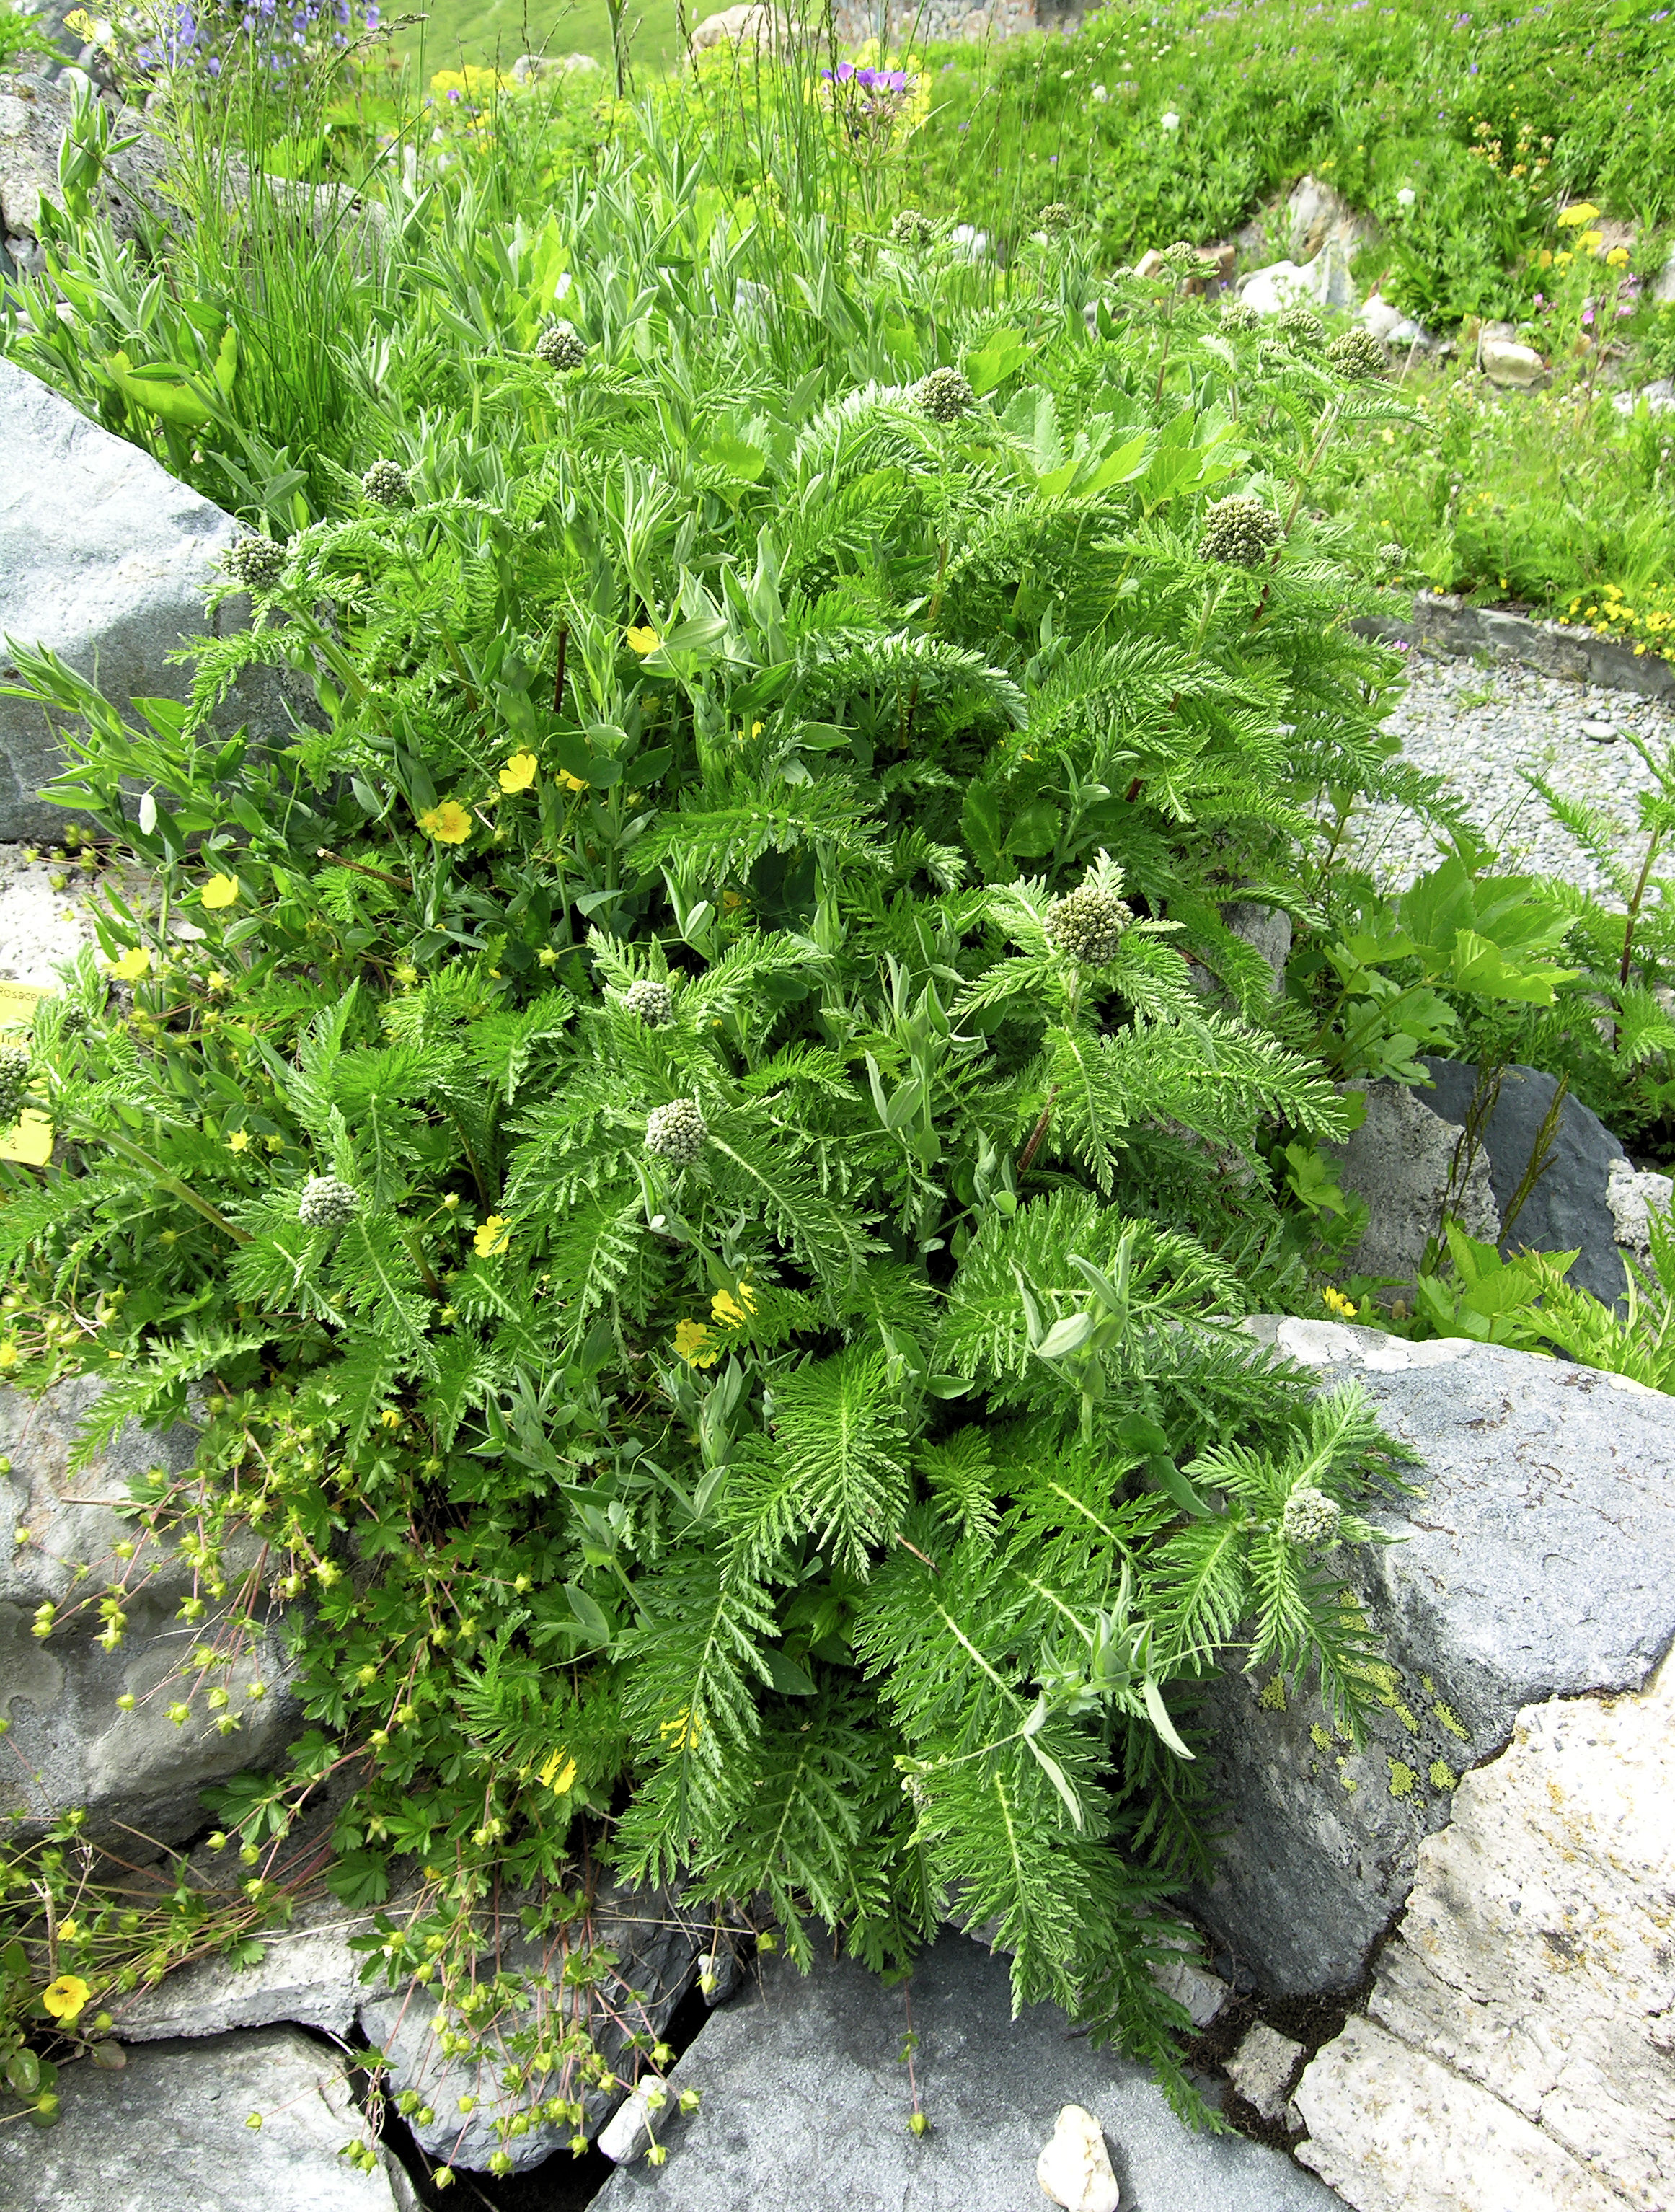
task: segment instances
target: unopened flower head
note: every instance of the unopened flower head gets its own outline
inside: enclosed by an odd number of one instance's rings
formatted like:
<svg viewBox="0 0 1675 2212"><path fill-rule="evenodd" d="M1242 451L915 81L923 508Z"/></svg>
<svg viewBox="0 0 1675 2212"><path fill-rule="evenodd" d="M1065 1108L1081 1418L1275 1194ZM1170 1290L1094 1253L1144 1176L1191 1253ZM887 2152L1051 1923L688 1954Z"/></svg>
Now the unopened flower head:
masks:
<svg viewBox="0 0 1675 2212"><path fill-rule="evenodd" d="M935 237L935 226L931 218L917 210L905 208L896 215L890 226L890 237L893 243L902 248L919 248L929 245Z"/></svg>
<svg viewBox="0 0 1675 2212"><path fill-rule="evenodd" d="M672 994L667 983L660 979L647 977L636 980L624 993L622 1002L626 1011L649 1028L659 1028L666 1025L673 1019L674 1007Z"/></svg>
<svg viewBox="0 0 1675 2212"><path fill-rule="evenodd" d="M1223 327L1240 331L1253 331L1259 326L1261 319L1255 308L1245 301L1227 297L1221 303L1220 312Z"/></svg>
<svg viewBox="0 0 1675 2212"><path fill-rule="evenodd" d="M1390 541L1380 546L1377 556L1381 566L1391 570L1399 569L1406 561L1406 548L1399 541Z"/></svg>
<svg viewBox="0 0 1675 2212"><path fill-rule="evenodd" d="M0 1131L9 1130L19 1120L28 1086L31 1070L31 1054L27 1045L14 1040L0 1041Z"/></svg>
<svg viewBox="0 0 1675 2212"><path fill-rule="evenodd" d="M537 357L551 368L561 371L574 370L582 365L588 349L586 342L568 321L558 319L549 324L541 333L534 347Z"/></svg>
<svg viewBox="0 0 1675 2212"><path fill-rule="evenodd" d="M957 368L944 366L932 371L916 386L916 397L925 413L938 424L950 425L970 410L975 403L975 395L968 377Z"/></svg>
<svg viewBox="0 0 1675 2212"><path fill-rule="evenodd" d="M353 1185L334 1176L312 1176L305 1184L298 1203L298 1218L306 1226L338 1229L346 1226L355 1218L360 1208L359 1194Z"/></svg>
<svg viewBox="0 0 1675 2212"><path fill-rule="evenodd" d="M646 1142L646 1152L669 1160L678 1168L694 1165L700 1158L708 1132L696 1103L688 1099L678 1099L655 1109L648 1116Z"/></svg>
<svg viewBox="0 0 1675 2212"><path fill-rule="evenodd" d="M1163 251L1161 257L1167 267L1180 279L1199 274L1202 266L1198 249L1186 240L1176 242Z"/></svg>
<svg viewBox="0 0 1675 2212"><path fill-rule="evenodd" d="M1209 509L1199 550L1200 559L1253 568L1261 564L1282 538L1284 526L1278 516L1259 498L1247 495L1235 495L1216 502Z"/></svg>
<svg viewBox="0 0 1675 2212"><path fill-rule="evenodd" d="M1123 935L1133 920L1132 908L1119 896L1091 879L1054 902L1043 924L1049 941L1078 965L1100 968L1114 957Z"/></svg>
<svg viewBox="0 0 1675 2212"><path fill-rule="evenodd" d="M268 538L252 535L240 539L223 554L223 568L229 577L247 590L270 590L277 582L287 561L285 549Z"/></svg>
<svg viewBox="0 0 1675 2212"><path fill-rule="evenodd" d="M1314 310L1302 302L1295 302L1283 310L1277 319L1277 328L1282 337L1299 349L1317 349L1324 344L1326 334L1324 324Z"/></svg>
<svg viewBox="0 0 1675 2212"><path fill-rule="evenodd" d="M1285 1500L1282 1519L1283 1534L1287 1540L1300 1547L1314 1549L1328 1547L1337 1541L1343 1517L1340 1504L1317 1488L1305 1486L1294 1490Z"/></svg>
<svg viewBox="0 0 1675 2212"><path fill-rule="evenodd" d="M1039 220L1042 227L1050 231L1065 231L1071 228L1076 219L1074 210L1066 204L1055 202L1048 204L1041 210Z"/></svg>
<svg viewBox="0 0 1675 2212"><path fill-rule="evenodd" d="M1346 331L1332 340L1327 349L1327 362L1347 381L1366 380L1383 375L1386 366L1385 349L1376 338L1365 328L1357 327Z"/></svg>
<svg viewBox="0 0 1675 2212"><path fill-rule="evenodd" d="M361 487L365 496L376 504L392 508L404 502L410 494L408 476L395 462L380 458L362 474Z"/></svg>

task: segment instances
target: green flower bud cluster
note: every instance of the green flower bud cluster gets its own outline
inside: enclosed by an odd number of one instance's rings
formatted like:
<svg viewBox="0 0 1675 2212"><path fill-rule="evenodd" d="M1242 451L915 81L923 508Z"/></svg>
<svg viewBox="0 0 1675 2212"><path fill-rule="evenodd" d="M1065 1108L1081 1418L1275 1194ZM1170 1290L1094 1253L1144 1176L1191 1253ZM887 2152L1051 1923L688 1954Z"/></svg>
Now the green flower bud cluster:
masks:
<svg viewBox="0 0 1675 2212"><path fill-rule="evenodd" d="M1223 326L1230 330L1244 332L1253 331L1259 327L1261 319L1255 308L1243 301L1229 297L1223 300L1219 310Z"/></svg>
<svg viewBox="0 0 1675 2212"><path fill-rule="evenodd" d="M10 1040L0 1042L0 1131L9 1130L19 1121L28 1087L31 1071L31 1055L28 1045Z"/></svg>
<svg viewBox="0 0 1675 2212"><path fill-rule="evenodd" d="M950 425L968 411L975 404L975 395L968 379L957 368L944 367L932 371L916 387L916 396L925 412L937 423Z"/></svg>
<svg viewBox="0 0 1675 2212"><path fill-rule="evenodd" d="M1407 559L1406 550L1400 542L1392 541L1381 545L1376 556L1381 567L1392 570L1400 569Z"/></svg>
<svg viewBox="0 0 1675 2212"><path fill-rule="evenodd" d="M668 1025L673 1018L675 1004L668 984L659 979L648 977L637 980L624 992L622 1003L627 1012L650 1028L659 1028Z"/></svg>
<svg viewBox="0 0 1675 2212"><path fill-rule="evenodd" d="M1075 220L1074 210L1067 204L1055 202L1048 204L1041 210L1039 220L1041 227L1050 231L1066 231L1073 226Z"/></svg>
<svg viewBox="0 0 1675 2212"><path fill-rule="evenodd" d="M1306 1486L1293 1491L1286 1498L1283 1511L1282 1528L1285 1540L1305 1548L1327 1548L1337 1541L1343 1517L1340 1504L1318 1489Z"/></svg>
<svg viewBox="0 0 1675 2212"><path fill-rule="evenodd" d="M1090 880L1054 902L1043 925L1048 939L1059 950L1081 966L1101 967L1115 957L1122 936L1133 920L1132 908L1120 898Z"/></svg>
<svg viewBox="0 0 1675 2212"><path fill-rule="evenodd" d="M1257 567L1264 561L1284 533L1279 519L1262 499L1248 495L1235 495L1216 502L1209 508L1199 551L1200 559L1248 568Z"/></svg>
<svg viewBox="0 0 1675 2212"><path fill-rule="evenodd" d="M268 538L252 535L240 539L222 556L222 565L227 574L246 590L271 590L277 582L286 562L286 549Z"/></svg>
<svg viewBox="0 0 1675 2212"><path fill-rule="evenodd" d="M343 1228L355 1219L360 1209L360 1196L353 1185L332 1176L311 1176L304 1186L298 1204L298 1219L308 1227Z"/></svg>
<svg viewBox="0 0 1675 2212"><path fill-rule="evenodd" d="M1384 347L1368 330L1357 326L1342 333L1327 348L1327 362L1347 381L1362 381L1383 376L1387 364Z"/></svg>
<svg viewBox="0 0 1675 2212"><path fill-rule="evenodd" d="M697 1105L693 1100L679 1099L652 1111L647 1121L646 1148L649 1153L669 1159L677 1168L694 1165L700 1158L708 1132Z"/></svg>
<svg viewBox="0 0 1675 2212"><path fill-rule="evenodd" d="M935 226L931 218L915 210L904 208L891 222L889 235L893 243L901 247L918 248L928 246L935 237Z"/></svg>
<svg viewBox="0 0 1675 2212"><path fill-rule="evenodd" d="M1284 310L1278 317L1277 327L1283 338L1299 349L1317 350L1326 343L1326 328L1319 316L1304 303L1296 302Z"/></svg>
<svg viewBox="0 0 1675 2212"><path fill-rule="evenodd" d="M374 503L391 509L400 505L410 497L410 484L406 472L388 459L379 459L365 471L361 479L361 489L366 497Z"/></svg>
<svg viewBox="0 0 1675 2212"><path fill-rule="evenodd" d="M588 352L587 343L568 321L557 319L543 329L536 343L535 352L537 358L555 370L567 371L580 368Z"/></svg>
<svg viewBox="0 0 1675 2212"><path fill-rule="evenodd" d="M1166 266L1180 279L1198 274L1203 265L1198 250L1187 241L1180 240L1163 250L1161 257Z"/></svg>

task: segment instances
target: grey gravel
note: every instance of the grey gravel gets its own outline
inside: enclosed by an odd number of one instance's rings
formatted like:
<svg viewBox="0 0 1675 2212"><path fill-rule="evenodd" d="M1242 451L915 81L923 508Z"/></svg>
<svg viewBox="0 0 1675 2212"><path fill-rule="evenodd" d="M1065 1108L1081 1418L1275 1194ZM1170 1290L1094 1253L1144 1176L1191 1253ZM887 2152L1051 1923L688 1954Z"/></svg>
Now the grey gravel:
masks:
<svg viewBox="0 0 1675 2212"><path fill-rule="evenodd" d="M1675 716L1666 705L1621 691L1566 682L1514 664L1487 669L1467 659L1436 659L1415 652L1411 657L1409 690L1387 724L1403 740L1403 758L1417 769L1441 774L1470 820L1501 849L1502 865L1558 876L1617 902L1600 870L1522 778L1525 771L1542 774L1563 796L1599 809L1622 836L1625 854L1638 855L1637 797L1658 786L1629 738L1638 737L1659 758L1675 740ZM1382 805L1369 810L1352 825L1352 850L1392 890L1402 888L1436 862L1436 847L1423 823L1403 809Z"/></svg>

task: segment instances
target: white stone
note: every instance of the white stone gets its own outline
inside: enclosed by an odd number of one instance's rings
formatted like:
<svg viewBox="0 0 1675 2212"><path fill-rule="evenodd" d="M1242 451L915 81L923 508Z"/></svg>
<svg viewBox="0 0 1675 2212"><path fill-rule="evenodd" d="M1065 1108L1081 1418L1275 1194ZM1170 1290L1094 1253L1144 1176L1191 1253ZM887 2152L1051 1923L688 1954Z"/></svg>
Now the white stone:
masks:
<svg viewBox="0 0 1675 2212"><path fill-rule="evenodd" d="M20 847L0 847L0 978L52 991L58 987L58 964L73 959L83 945L92 941L92 928L73 905L90 885L90 878L72 872L67 890L54 890L51 878L57 870L46 861L27 862Z"/></svg>
<svg viewBox="0 0 1675 2212"><path fill-rule="evenodd" d="M705 18L691 31L690 47L695 53L725 44L773 48L796 33L800 27L790 23L780 11L765 4L737 4Z"/></svg>
<svg viewBox="0 0 1675 2212"><path fill-rule="evenodd" d="M1479 343L1478 363L1489 381L1509 388L1531 388L1546 380L1547 367L1541 356L1532 348L1511 339L1485 335Z"/></svg>
<svg viewBox="0 0 1675 2212"><path fill-rule="evenodd" d="M1313 296L1308 270L1287 259L1253 271L1241 280L1237 288L1239 299L1259 315L1276 315L1299 301L1308 302Z"/></svg>
<svg viewBox="0 0 1675 2212"><path fill-rule="evenodd" d="M1582 735L1593 741L1599 743L1615 743L1619 733L1611 722L1589 720L1581 721L1579 726Z"/></svg>
<svg viewBox="0 0 1675 2212"><path fill-rule="evenodd" d="M1305 2053L1305 2045L1259 2021L1250 2027L1226 2068L1235 2088L1265 2120L1278 2121L1286 2110L1292 2080Z"/></svg>
<svg viewBox="0 0 1675 2212"><path fill-rule="evenodd" d="M1675 1194L1675 1180L1653 1171L1636 1170L1627 1159L1612 1162L1608 1171L1605 1200L1613 1219L1617 1243L1647 1261L1650 1258L1649 1211L1668 1216Z"/></svg>
<svg viewBox="0 0 1675 2212"><path fill-rule="evenodd" d="M1393 348L1407 346L1428 349L1434 342L1430 334L1418 323L1375 291L1357 312L1356 319L1374 336Z"/></svg>
<svg viewBox="0 0 1675 2212"><path fill-rule="evenodd" d="M1036 2179L1045 2196L1068 2212L1116 2212L1120 2196L1099 2122L1085 2107L1068 2103L1059 2110L1053 2135L1038 2156Z"/></svg>
<svg viewBox="0 0 1675 2212"><path fill-rule="evenodd" d="M660 2075L647 2073L599 2132L595 2147L616 2164L627 2164L652 2143L656 2116L668 2108L667 2084Z"/></svg>
<svg viewBox="0 0 1675 2212"><path fill-rule="evenodd" d="M1296 2102L1309 2133L1296 2154L1359 2212L1624 2212L1623 2199L1594 2179L1543 2132L1490 2094L1409 2047L1366 2019L1351 2016L1343 2033L1320 2052L1304 2074Z"/></svg>
<svg viewBox="0 0 1675 2212"><path fill-rule="evenodd" d="M1664 2212L1675 2199L1675 1664L1666 1663L1643 1695L1553 1700L1523 1710L1503 1757L1467 1775L1455 1796L1453 1820L1424 1842L1404 1924L1382 1954L1366 2020L1356 2020L1311 2063L1296 2093L1311 2136L1300 2154L1361 2212Z"/></svg>
<svg viewBox="0 0 1675 2212"><path fill-rule="evenodd" d="M1675 249L1672 251L1663 268L1652 287L1652 299L1660 304L1669 304L1675 301Z"/></svg>
<svg viewBox="0 0 1675 2212"><path fill-rule="evenodd" d="M1636 391L1623 391L1613 395L1611 404L1618 415L1631 416L1642 402L1651 414L1657 415L1675 410L1675 380L1665 378L1656 380Z"/></svg>
<svg viewBox="0 0 1675 2212"><path fill-rule="evenodd" d="M353 2029L364 1990L360 1978L365 1954L350 1949L351 1938L373 1929L372 1913L353 1913L332 1901L301 1910L290 1925L267 1929L258 1937L263 1956L252 1965L239 1969L221 1954L210 1954L167 1975L161 1983L106 2000L115 2019L114 2034L123 2044L213 2035L288 2021L346 2038Z"/></svg>

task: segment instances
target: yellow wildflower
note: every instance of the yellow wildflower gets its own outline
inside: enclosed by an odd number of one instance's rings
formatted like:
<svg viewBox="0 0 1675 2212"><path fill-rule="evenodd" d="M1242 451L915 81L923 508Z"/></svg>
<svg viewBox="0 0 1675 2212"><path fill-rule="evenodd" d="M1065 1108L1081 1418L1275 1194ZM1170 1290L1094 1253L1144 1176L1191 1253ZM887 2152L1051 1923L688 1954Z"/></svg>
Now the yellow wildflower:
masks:
<svg viewBox="0 0 1675 2212"><path fill-rule="evenodd" d="M456 800L449 799L418 815L418 827L439 842L455 845L464 843L472 833L472 818L468 811Z"/></svg>
<svg viewBox="0 0 1675 2212"><path fill-rule="evenodd" d="M152 957L149 950L143 947L136 947L129 950L107 963L108 971L113 977L128 981L137 981L149 974L152 965Z"/></svg>
<svg viewBox="0 0 1675 2212"><path fill-rule="evenodd" d="M660 1724L659 1732L671 1750L683 1751L694 1745L701 1732L702 1723L697 1717L691 1715L689 1708L683 1706L672 1718Z"/></svg>
<svg viewBox="0 0 1675 2212"><path fill-rule="evenodd" d="M539 1780L560 1796L567 1793L574 1784L577 1773L576 1762L560 1747L550 1754L539 1771Z"/></svg>
<svg viewBox="0 0 1675 2212"><path fill-rule="evenodd" d="M1627 265L1630 257L1627 247L1620 245L1610 250L1605 258L1608 266L1619 269Z"/></svg>
<svg viewBox="0 0 1675 2212"><path fill-rule="evenodd" d="M46 2010L54 2018L62 2021L73 2021L80 2014L92 1994L89 1984L79 1976L66 1974L59 1977L43 1991L41 2001Z"/></svg>
<svg viewBox="0 0 1675 2212"><path fill-rule="evenodd" d="M714 1365L720 1356L720 1348L712 1344L711 1331L706 1324L691 1319L682 1319L677 1325L674 1343L676 1353L695 1367L707 1368Z"/></svg>
<svg viewBox="0 0 1675 2212"><path fill-rule="evenodd" d="M215 993L223 992L229 988L231 979L226 971L218 969L212 971L207 978L207 984L209 990Z"/></svg>
<svg viewBox="0 0 1675 2212"><path fill-rule="evenodd" d="M626 632L626 641L632 651L643 658L658 649L662 643L661 635L652 627L629 627Z"/></svg>
<svg viewBox="0 0 1675 2212"><path fill-rule="evenodd" d="M404 1416L398 1409L388 1407L382 1410L379 1418L383 1426L392 1431L399 1430L403 1425Z"/></svg>
<svg viewBox="0 0 1675 2212"><path fill-rule="evenodd" d="M712 1312L717 1322L731 1328L742 1327L757 1309L757 1298L748 1283L741 1281L735 1294L724 1289L717 1291L712 1298Z"/></svg>
<svg viewBox="0 0 1675 2212"><path fill-rule="evenodd" d="M242 1128L229 1133L227 1141L230 1149L236 1153L241 1153L247 1149L251 1141L249 1133Z"/></svg>
<svg viewBox="0 0 1675 2212"><path fill-rule="evenodd" d="M0 1371L9 1371L19 1364L21 1356L18 1346L15 1340L8 1339L0 1342Z"/></svg>
<svg viewBox="0 0 1675 2212"><path fill-rule="evenodd" d="M1598 221L1601 212L1590 204L1584 202L1568 207L1561 211L1557 217L1557 227L1568 228L1577 228Z"/></svg>
<svg viewBox="0 0 1675 2212"><path fill-rule="evenodd" d="M201 902L204 908L212 910L224 909L234 904L241 894L238 878L222 872L217 872L208 878L202 887Z"/></svg>
<svg viewBox="0 0 1675 2212"><path fill-rule="evenodd" d="M563 787L572 792L579 793L591 788L587 782L567 771L560 770L560 781Z"/></svg>
<svg viewBox="0 0 1675 2212"><path fill-rule="evenodd" d="M538 771L538 761L534 754L526 750L519 750L513 753L499 773L498 781L502 792L509 794L523 792L534 785Z"/></svg>
<svg viewBox="0 0 1675 2212"><path fill-rule="evenodd" d="M1577 241L1579 247L1596 251L1603 243L1603 234L1597 230L1589 230L1581 234Z"/></svg>
<svg viewBox="0 0 1675 2212"><path fill-rule="evenodd" d="M506 1218L492 1212L476 1231L474 1236L474 1248L478 1256L486 1258L503 1254L509 1246L509 1224Z"/></svg>
<svg viewBox="0 0 1675 2212"><path fill-rule="evenodd" d="M1333 1286L1328 1285L1322 1290L1322 1300L1330 1311L1344 1319L1354 1319L1357 1317L1358 1309L1355 1303Z"/></svg>
<svg viewBox="0 0 1675 2212"><path fill-rule="evenodd" d="M58 1923L58 1933L60 1942L73 1942L80 1940L82 1933L79 1924L73 1917L68 1917Z"/></svg>

